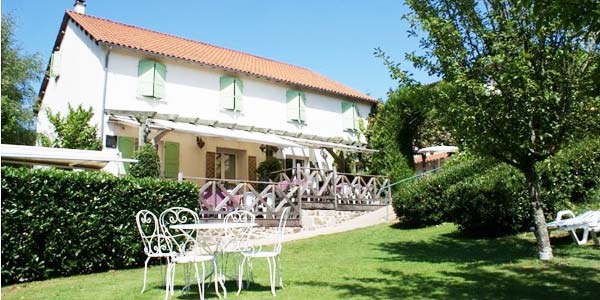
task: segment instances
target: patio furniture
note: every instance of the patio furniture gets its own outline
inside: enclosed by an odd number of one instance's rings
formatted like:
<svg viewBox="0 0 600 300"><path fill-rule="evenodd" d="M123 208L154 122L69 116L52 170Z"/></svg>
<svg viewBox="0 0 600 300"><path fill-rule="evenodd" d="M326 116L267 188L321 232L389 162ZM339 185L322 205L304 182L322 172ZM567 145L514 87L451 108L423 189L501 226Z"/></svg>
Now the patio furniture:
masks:
<svg viewBox="0 0 600 300"><path fill-rule="evenodd" d="M147 256L144 266L144 281L141 293L145 291L147 279L147 275L148 263L151 258L158 258L160 259L165 258L167 261L167 265L169 265L170 259L175 256L176 253L172 250L171 240L165 235L160 233L160 231L158 219L155 214L148 210L140 210L136 215L136 222L144 247L144 252Z"/></svg>
<svg viewBox="0 0 600 300"><path fill-rule="evenodd" d="M171 240L177 249L177 255L173 256L170 261L167 268L167 293L164 299L168 299L169 290L172 296L174 293L174 284L175 268L176 264L193 264L195 269L195 276L199 289L200 299L204 300L204 286L206 275L206 269L205 262L211 262L214 275L216 284L217 281L217 269L216 258L209 249L202 239L198 238L194 229L187 228L181 225L191 225L198 224L199 220L198 215L193 211L189 209L181 207L172 207L162 212L159 219L161 229ZM184 290L189 289L188 274L187 270L184 270L185 274L186 282ZM201 263L202 267L202 276L199 276L199 272L197 263ZM215 286L215 291L220 299L220 295L217 283Z"/></svg>
<svg viewBox="0 0 600 300"><path fill-rule="evenodd" d="M280 254L282 250L282 243L286 224L289 214L290 207L285 207L282 212L279 223L276 235L277 240L272 251L263 251L261 246L247 251L241 252L243 259L239 267L238 282L238 295L240 294L242 286L242 278L245 264L247 261L249 274L247 284L248 288L253 277L252 258L266 258L268 263L270 278L271 291L273 296L275 296L275 283L277 272L279 272L280 285L283 289L283 279L280 258Z"/></svg>
<svg viewBox="0 0 600 300"><path fill-rule="evenodd" d="M251 249L248 244L252 231L253 226L249 226L245 227L225 227L225 234L221 242L221 251L224 256L225 261L223 265L223 276L226 276L225 272L227 269L227 263L230 254L239 254L245 251L250 251ZM229 224L255 224L255 215L249 211L239 210L230 213L226 215L223 222L225 226L229 226ZM238 277L240 272L239 263L238 265ZM240 261L238 256L238 262Z"/></svg>
<svg viewBox="0 0 600 300"><path fill-rule="evenodd" d="M560 230L569 231L570 235L578 245L583 245L587 243L588 239L588 235L591 235L594 241L596 246L600 246L600 242L597 236L597 232L600 232L600 211L587 211L577 216L571 210L564 210L557 213L556 220L547 224L549 230L557 229ZM577 235L576 229L583 229L581 240ZM566 216L570 216L570 218L564 219L562 218Z"/></svg>

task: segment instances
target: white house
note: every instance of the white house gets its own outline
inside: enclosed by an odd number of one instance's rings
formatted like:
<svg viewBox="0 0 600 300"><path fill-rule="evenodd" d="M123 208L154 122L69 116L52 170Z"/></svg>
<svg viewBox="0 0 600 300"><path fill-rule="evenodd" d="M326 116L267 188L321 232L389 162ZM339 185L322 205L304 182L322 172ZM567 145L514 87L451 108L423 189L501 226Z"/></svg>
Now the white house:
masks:
<svg viewBox="0 0 600 300"><path fill-rule="evenodd" d="M141 138L153 141L158 145L163 175L167 177L177 177L179 173L193 177L254 180L257 164L266 159L267 151L284 161L287 168L299 165L332 169L332 158L325 149L341 151L369 152L359 130L377 100L307 69L245 53L87 15L83 1L76 1L75 10L65 13L39 95L38 132L52 135L52 128L47 119L46 110L65 113L68 104L92 107L95 114L92 122L98 125L104 149L117 148L125 158L131 157Z"/></svg>

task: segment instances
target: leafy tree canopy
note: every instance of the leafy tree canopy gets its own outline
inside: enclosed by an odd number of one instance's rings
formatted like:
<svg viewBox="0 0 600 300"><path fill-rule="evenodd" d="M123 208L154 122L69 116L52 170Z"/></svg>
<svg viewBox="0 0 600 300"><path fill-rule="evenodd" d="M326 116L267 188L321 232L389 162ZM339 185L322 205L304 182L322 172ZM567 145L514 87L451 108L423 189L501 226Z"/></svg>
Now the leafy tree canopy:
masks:
<svg viewBox="0 0 600 300"><path fill-rule="evenodd" d="M552 255L545 223L534 165L557 152L569 141L580 136L600 133L600 115L597 111L600 107L600 62L599 58L600 26L600 2L591 0L575 1L491 0L478 1L470 0L407 0L412 12L405 17L412 23L411 35L420 36L420 45L425 54L410 53L406 56L417 67L443 78L443 87L436 106L444 118L444 122L455 130L459 138L475 153L490 156L513 165L525 174L529 187L540 257L550 259Z"/></svg>
<svg viewBox="0 0 600 300"><path fill-rule="evenodd" d="M93 116L93 112L91 107L87 110L83 108L81 104L75 109L69 104L68 107L68 113L66 117L62 117L60 112L53 114L49 108L46 112L50 123L54 126L56 137L52 140L46 136L42 136L42 145L49 146L60 148L80 149L89 150L101 150L102 146L101 141L98 137L96 125L90 125L90 121Z"/></svg>
<svg viewBox="0 0 600 300"><path fill-rule="evenodd" d="M29 55L23 54L16 41L14 34L14 23L13 18L9 15L3 15L1 22L1 116L1 143L32 145L35 141L35 133L33 129L33 121L34 117L33 113L32 104L35 93L32 83L39 79L41 74L41 60L39 54Z"/></svg>

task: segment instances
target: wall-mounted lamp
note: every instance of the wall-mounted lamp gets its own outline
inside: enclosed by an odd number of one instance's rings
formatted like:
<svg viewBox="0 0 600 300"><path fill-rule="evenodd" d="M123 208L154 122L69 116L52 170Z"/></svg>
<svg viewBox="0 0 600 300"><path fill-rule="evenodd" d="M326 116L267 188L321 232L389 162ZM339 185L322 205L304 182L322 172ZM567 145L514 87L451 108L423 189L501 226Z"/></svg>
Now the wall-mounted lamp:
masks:
<svg viewBox="0 0 600 300"><path fill-rule="evenodd" d="M197 146L201 149L204 147L205 143L201 137L197 136L196 138L196 142Z"/></svg>

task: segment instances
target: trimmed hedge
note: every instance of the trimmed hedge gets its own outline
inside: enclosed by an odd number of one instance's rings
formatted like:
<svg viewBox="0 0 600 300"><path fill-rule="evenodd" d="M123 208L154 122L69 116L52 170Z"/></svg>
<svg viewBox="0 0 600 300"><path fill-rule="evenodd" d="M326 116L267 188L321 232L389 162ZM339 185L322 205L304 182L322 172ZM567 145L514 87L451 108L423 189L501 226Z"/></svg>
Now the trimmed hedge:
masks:
<svg viewBox="0 0 600 300"><path fill-rule="evenodd" d="M493 237L513 234L527 230L531 222L531 216L525 179L521 173L507 164L495 164L486 170L468 178L453 186L446 192L450 206L451 213L448 220L457 224L460 231L470 236L481 237Z"/></svg>
<svg viewBox="0 0 600 300"><path fill-rule="evenodd" d="M2 204L2 284L13 283L138 266L142 265L145 258L141 241L135 223L135 214L143 208L158 213L171 206L198 207L198 190L193 184L153 179L120 178L101 172L83 172L3 167L1 184Z"/></svg>
<svg viewBox="0 0 600 300"><path fill-rule="evenodd" d="M538 167L541 177L542 197L552 199L556 202L565 203L571 202L575 204L586 204L591 205L600 203L591 197L593 191L600 186L600 138L590 138L577 143L570 147L559 152L551 158L539 164Z"/></svg>
<svg viewBox="0 0 600 300"><path fill-rule="evenodd" d="M444 167L443 171L423 178L417 181L403 184L398 187L398 192L393 196L395 215L402 216L403 224L410 227L421 227L439 224L451 220L452 211L451 200L447 192L453 185L458 184L467 178L476 174L486 168L489 163L488 161L471 159L468 157L465 159L460 159L458 163L455 161L448 162Z"/></svg>
<svg viewBox="0 0 600 300"><path fill-rule="evenodd" d="M401 216L405 225L412 227L420 227L434 225L444 222L455 222L461 231L471 236L501 236L527 230L532 224L526 183L523 175L514 168L508 165L466 155L460 155L445 165L442 171L421 180L401 186L394 196L394 205L397 215ZM540 187L544 210L548 219L553 218L558 210L579 208L600 209L600 138L591 138L577 143L536 166L540 175Z"/></svg>

